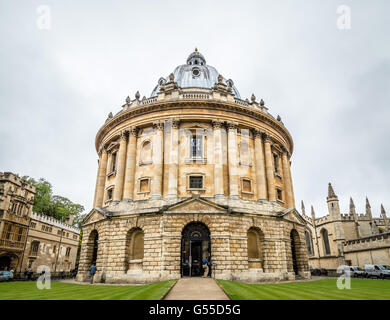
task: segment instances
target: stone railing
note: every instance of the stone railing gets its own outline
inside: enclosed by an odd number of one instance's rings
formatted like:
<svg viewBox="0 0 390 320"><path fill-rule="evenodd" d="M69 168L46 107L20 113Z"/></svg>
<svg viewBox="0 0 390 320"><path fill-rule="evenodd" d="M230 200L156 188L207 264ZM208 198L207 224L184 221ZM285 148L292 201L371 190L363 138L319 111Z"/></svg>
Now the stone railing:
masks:
<svg viewBox="0 0 390 320"><path fill-rule="evenodd" d="M24 245L24 243L23 242L19 242L11 240L7 240L4 239L0 240L0 247L7 248L19 249L23 249Z"/></svg>
<svg viewBox="0 0 390 320"><path fill-rule="evenodd" d="M78 234L80 234L80 229L76 227L69 225L63 222L52 217L37 213L33 212L31 218L31 219L35 220L54 226L61 228L68 231L74 232Z"/></svg>

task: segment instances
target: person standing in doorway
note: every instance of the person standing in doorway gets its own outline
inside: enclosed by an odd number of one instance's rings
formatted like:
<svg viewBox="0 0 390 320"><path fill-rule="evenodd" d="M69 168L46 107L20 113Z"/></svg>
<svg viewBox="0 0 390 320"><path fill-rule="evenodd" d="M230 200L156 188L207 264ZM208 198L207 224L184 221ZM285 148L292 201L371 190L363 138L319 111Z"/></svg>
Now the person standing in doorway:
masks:
<svg viewBox="0 0 390 320"><path fill-rule="evenodd" d="M96 268L95 264L92 264L89 271L90 271L91 281L90 283L93 284L94 275L95 275L97 269Z"/></svg>
<svg viewBox="0 0 390 320"><path fill-rule="evenodd" d="M203 261L202 265L203 264L204 273L203 276L204 278L208 277L209 269L208 263L209 263L207 256Z"/></svg>

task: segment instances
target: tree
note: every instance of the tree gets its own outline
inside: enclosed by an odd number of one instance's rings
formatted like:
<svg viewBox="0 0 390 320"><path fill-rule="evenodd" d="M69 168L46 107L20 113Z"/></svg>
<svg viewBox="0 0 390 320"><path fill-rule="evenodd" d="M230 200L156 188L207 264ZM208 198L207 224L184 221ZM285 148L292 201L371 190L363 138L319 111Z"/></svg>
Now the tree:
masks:
<svg viewBox="0 0 390 320"><path fill-rule="evenodd" d="M35 179L28 176L23 176L22 179L26 182L35 186L36 190L34 201L33 210L34 212L47 215L57 219L63 221L71 215L74 215L73 225L80 227L84 215L80 214L84 211L84 207L81 205L73 202L67 198L57 195L53 195L52 190L52 185L48 181L41 177L37 182Z"/></svg>

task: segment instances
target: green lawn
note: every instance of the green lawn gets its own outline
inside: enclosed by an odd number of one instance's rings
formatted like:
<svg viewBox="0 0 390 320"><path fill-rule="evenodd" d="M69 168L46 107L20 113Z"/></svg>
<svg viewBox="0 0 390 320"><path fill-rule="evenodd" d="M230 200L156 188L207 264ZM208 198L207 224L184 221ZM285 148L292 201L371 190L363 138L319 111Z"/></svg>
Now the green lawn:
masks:
<svg viewBox="0 0 390 320"><path fill-rule="evenodd" d="M35 281L23 282L14 282L0 283L0 300L157 300L161 299L170 288L174 284L175 280L170 280L146 285L136 286L117 286L72 284L57 282L51 282L51 289L38 290Z"/></svg>
<svg viewBox="0 0 390 320"><path fill-rule="evenodd" d="M237 282L222 280L216 280L233 300L390 300L390 280L351 279L351 289L339 290L336 283L337 278L308 282L283 283L275 284L248 284Z"/></svg>

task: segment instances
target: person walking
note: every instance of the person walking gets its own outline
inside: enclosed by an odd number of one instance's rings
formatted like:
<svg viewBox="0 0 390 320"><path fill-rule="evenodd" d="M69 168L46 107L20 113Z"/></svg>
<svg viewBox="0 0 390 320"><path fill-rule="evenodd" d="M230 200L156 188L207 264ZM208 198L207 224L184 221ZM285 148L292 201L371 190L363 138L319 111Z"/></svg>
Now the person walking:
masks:
<svg viewBox="0 0 390 320"><path fill-rule="evenodd" d="M94 275L95 275L97 269L95 265L96 264L92 264L89 271L90 271L91 280L90 283L93 284Z"/></svg>
<svg viewBox="0 0 390 320"><path fill-rule="evenodd" d="M203 264L204 273L203 276L204 278L208 277L209 269L208 263L209 263L207 256L203 261L202 265Z"/></svg>

